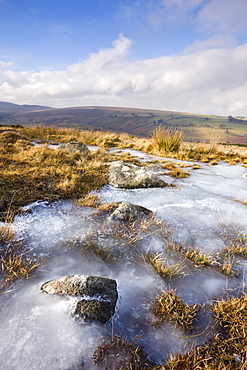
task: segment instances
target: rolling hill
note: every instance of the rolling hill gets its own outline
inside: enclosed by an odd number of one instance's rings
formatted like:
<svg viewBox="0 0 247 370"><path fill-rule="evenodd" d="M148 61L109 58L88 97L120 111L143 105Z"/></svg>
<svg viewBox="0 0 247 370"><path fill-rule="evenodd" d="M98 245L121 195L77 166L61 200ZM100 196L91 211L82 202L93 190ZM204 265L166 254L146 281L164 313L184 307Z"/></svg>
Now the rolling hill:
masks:
<svg viewBox="0 0 247 370"><path fill-rule="evenodd" d="M34 105L20 105L4 102L0 102L0 126L10 125L35 126L50 126L92 130L123 132L139 136L149 136L155 128L160 125L167 127L184 130L184 141L208 141L215 137L222 142L237 144L247 144L247 120L242 118L235 118L231 116L226 117L220 116L183 113L178 112L136 108L106 107L82 107L56 108Z"/></svg>

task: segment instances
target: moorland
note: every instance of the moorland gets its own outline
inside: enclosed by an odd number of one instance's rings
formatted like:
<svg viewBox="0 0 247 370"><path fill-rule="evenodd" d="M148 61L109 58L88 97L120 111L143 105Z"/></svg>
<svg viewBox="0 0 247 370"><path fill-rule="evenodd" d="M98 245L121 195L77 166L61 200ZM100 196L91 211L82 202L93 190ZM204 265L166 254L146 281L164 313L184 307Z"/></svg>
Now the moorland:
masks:
<svg viewBox="0 0 247 370"><path fill-rule="evenodd" d="M87 130L112 131L120 133L124 132L133 135L146 137L150 137L155 127L160 125L164 127L183 130L183 137L184 141L193 142L209 141L216 136L219 142L233 144L247 144L246 134L247 132L247 119L243 117L221 116L184 113L171 111L133 108L109 107L81 107L59 108L53 108L41 106L22 105L0 102L0 125L22 125L26 127L39 126L47 127L51 126L63 128L71 128L83 130Z"/></svg>
<svg viewBox="0 0 247 370"><path fill-rule="evenodd" d="M21 212L21 208L37 200L46 200L50 202L60 199L73 199L78 205L94 207L99 206L97 197L90 197L90 191L99 189L109 181L107 176L109 163L118 159L142 166L135 157L125 152L117 155L108 151L112 147L118 149L129 148L165 157L163 162L167 164L167 157L190 161L202 162L214 166L221 160L233 165L238 163L247 168L247 153L244 145L233 146L235 138L237 144L246 144L246 135L247 121L241 118L236 121L228 117L216 117L176 113L114 108L83 108L55 109L44 107L17 107L7 106L1 114L0 147L0 164L1 168L0 187L0 218L2 222L0 232L1 256L1 284L2 292L7 292L14 280L30 277L38 266L37 261L32 262L23 252L9 226L16 215ZM247 336L246 317L247 308L246 291L239 297L227 297L214 303L211 308L215 318L215 334L209 342L184 355L171 355L165 365L152 367L141 361L140 348L119 338L110 343L111 349L114 345L116 350L123 347L136 355L126 369L168 369L172 370L201 369L232 369L245 370L247 362L246 351ZM157 311L160 320L170 315L177 320L187 316L190 309L173 291L169 291L159 298ZM49 148L50 144L67 142L76 140L97 148L91 150L87 157L82 158L78 152L68 153L58 148L54 150ZM179 177L189 176L185 169L175 164L165 165L170 176ZM239 253L245 258L247 254L246 234L244 239L235 243ZM162 267L162 261L155 260L157 271ZM171 304L169 312L160 312ZM223 140L216 139L219 133L223 135ZM205 260L206 255L200 255L198 260ZM199 269L203 266L197 261ZM105 350L101 348L101 356Z"/></svg>

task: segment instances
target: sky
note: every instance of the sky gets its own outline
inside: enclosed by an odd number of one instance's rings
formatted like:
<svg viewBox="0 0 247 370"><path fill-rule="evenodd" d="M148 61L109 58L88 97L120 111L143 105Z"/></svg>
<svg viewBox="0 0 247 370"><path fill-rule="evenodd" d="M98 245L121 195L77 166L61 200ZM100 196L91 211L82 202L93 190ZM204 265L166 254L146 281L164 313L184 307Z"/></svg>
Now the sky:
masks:
<svg viewBox="0 0 247 370"><path fill-rule="evenodd" d="M87 106L108 106L148 108L194 113L241 116L247 116L247 0L77 0L0 0L0 100L20 104L35 104L56 107Z"/></svg>

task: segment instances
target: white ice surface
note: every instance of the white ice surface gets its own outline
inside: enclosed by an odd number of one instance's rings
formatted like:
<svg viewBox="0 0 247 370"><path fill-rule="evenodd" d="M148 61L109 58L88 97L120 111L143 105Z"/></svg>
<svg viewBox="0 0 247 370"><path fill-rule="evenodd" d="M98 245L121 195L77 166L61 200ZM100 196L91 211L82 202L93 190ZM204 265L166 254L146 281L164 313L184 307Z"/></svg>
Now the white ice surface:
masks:
<svg viewBox="0 0 247 370"><path fill-rule="evenodd" d="M233 278L227 279L217 271L210 269L187 268L185 276L168 283L159 277L150 266L135 262L131 256L133 246L127 246L124 241L116 240L124 248L122 260L111 263L107 263L88 253L80 252L91 237L97 235L102 246L112 248L114 241L102 233L105 220L95 215L95 211L87 207L78 207L69 201L60 201L52 204L37 202L29 207L33 212L16 217L15 224L20 236L27 241L31 256L41 257L41 265L36 272L37 276L15 284L13 292L1 297L0 312L0 353L2 369L15 370L33 369L66 370L72 366L77 370L83 356L85 363L85 370L95 369L91 357L97 346L102 344L104 338L112 335L112 320L105 325L94 323L81 324L75 321L70 314L71 301L67 298L48 295L40 291L40 286L45 282L65 275L80 274L96 275L116 279L118 285L119 297L113 322L113 332L119 335L123 330L123 337L133 341L136 335L142 336L138 343L142 345L150 359L158 363L165 360L169 353L180 351L196 339L185 339L183 331L168 323L158 329L150 325L154 318L150 310L151 304L158 293L167 288L177 289L187 303L205 302L212 297L221 296L227 288L240 286L244 282ZM212 252L219 250L225 245L221 234L235 229L247 234L247 206L234 200L247 201L247 169L239 165L231 166L223 162L216 166L201 165L201 169L192 171L189 178L172 180L178 188L123 190L105 186L100 193L102 201L128 201L151 209L159 220L163 220L173 231L174 240ZM145 254L149 249L158 254L166 251L166 242L158 236L153 235L139 243L140 253ZM246 270L246 260L240 260L241 269ZM153 156L146 156L150 161ZM161 177L166 180L166 176Z"/></svg>

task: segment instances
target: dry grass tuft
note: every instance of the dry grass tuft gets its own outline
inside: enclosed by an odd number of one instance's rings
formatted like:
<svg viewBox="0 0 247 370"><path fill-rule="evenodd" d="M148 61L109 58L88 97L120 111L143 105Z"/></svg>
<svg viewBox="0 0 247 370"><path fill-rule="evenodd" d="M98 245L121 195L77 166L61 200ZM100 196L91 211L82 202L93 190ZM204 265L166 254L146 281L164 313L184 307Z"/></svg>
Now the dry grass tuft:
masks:
<svg viewBox="0 0 247 370"><path fill-rule="evenodd" d="M168 244L168 249L179 251L184 257L189 259L197 266L210 266L216 264L216 260L208 253L204 253L201 251L196 247L192 248L193 247L186 247L181 244L177 244L170 241Z"/></svg>
<svg viewBox="0 0 247 370"><path fill-rule="evenodd" d="M195 248L186 248L188 249L184 250L184 256L189 259L197 266L210 266L216 262L212 259L212 256L208 253L206 254L200 251L199 249Z"/></svg>
<svg viewBox="0 0 247 370"><path fill-rule="evenodd" d="M97 210L105 212L114 211L119 205L119 203L115 202L106 202L108 203L103 203L98 206L97 209Z"/></svg>
<svg viewBox="0 0 247 370"><path fill-rule="evenodd" d="M153 312L158 319L155 321L154 325L159 325L163 324L165 320L169 319L176 322L180 326L184 329L189 330L193 329L193 323L195 319L198 308L198 304L190 305L184 303L181 297L177 295L175 290L168 291L164 291L161 295L156 298L155 304L153 308Z"/></svg>
<svg viewBox="0 0 247 370"><path fill-rule="evenodd" d="M89 207L97 208L100 204L99 196L96 194L89 194L82 198L76 200L76 204L80 206Z"/></svg>
<svg viewBox="0 0 247 370"><path fill-rule="evenodd" d="M217 263L218 265L219 270L224 274L228 276L232 276L239 277L239 272L238 274L235 270L234 272L234 267L235 257L233 256L224 256L223 258L219 258Z"/></svg>
<svg viewBox="0 0 247 370"><path fill-rule="evenodd" d="M172 152L178 152L182 142L183 132L180 130L174 130L170 129L160 126L158 126L154 131L152 137L150 145L148 149L149 152L153 154L161 154L159 155L166 154Z"/></svg>
<svg viewBox="0 0 247 370"><path fill-rule="evenodd" d="M1 267L1 271L4 276L4 278L1 283L1 288L7 283L12 281L18 278L28 278L35 269L39 266L39 262L34 262L31 258L26 255L25 247L23 242L17 238L15 233L9 225L4 225L0 227L0 244L1 250L0 257Z"/></svg>
<svg viewBox="0 0 247 370"><path fill-rule="evenodd" d="M236 256L241 256L239 257L247 258L247 238L245 234L238 232L235 236L227 235L222 235L226 240L226 246L218 253L216 257L218 265L220 271L229 276L239 277L240 273L239 271L236 271L236 267L234 270L234 265L236 261Z"/></svg>
<svg viewBox="0 0 247 370"><path fill-rule="evenodd" d="M161 167L164 169L170 170L168 172L164 172L165 176L166 175L172 176L176 178L186 178L190 176L189 172L186 171L180 168L181 166L186 167L190 167L187 165L180 164L179 163L179 167L175 164L171 162L167 162Z"/></svg>
<svg viewBox="0 0 247 370"><path fill-rule="evenodd" d="M193 369L216 370L245 370L247 366L247 350L246 346L247 340L247 295L245 295L241 298L233 298L226 300L222 300L211 306L215 316L216 322L216 328L218 328L218 332L214 336L207 344L196 348L185 355L171 355L165 366L165 369L170 370L189 370Z"/></svg>
<svg viewBox="0 0 247 370"><path fill-rule="evenodd" d="M22 140L26 138L25 137L21 135L17 132L13 131L6 131L2 133L0 133L0 143L9 144L15 144L18 140Z"/></svg>
<svg viewBox="0 0 247 370"><path fill-rule="evenodd" d="M189 172L185 171L181 169L177 168L178 169L175 169L171 171L165 173L163 174L167 175L177 178L186 178L190 176Z"/></svg>
<svg viewBox="0 0 247 370"><path fill-rule="evenodd" d="M228 300L222 300L215 303L212 307L217 322L223 330L227 329L229 338L234 338L232 339L238 338L239 343L246 344L247 338L247 294L244 294L242 298L232 298Z"/></svg>
<svg viewBox="0 0 247 370"><path fill-rule="evenodd" d="M171 232L167 226L160 221L155 218L155 216L148 218L140 219L124 224L120 222L115 223L115 228L113 233L112 231L112 236L116 239L122 239L126 240L129 244L133 244L148 237L157 233L163 237L168 237Z"/></svg>
<svg viewBox="0 0 247 370"><path fill-rule="evenodd" d="M183 261L176 263L173 264L168 262L167 258L163 258L163 253L158 253L154 254L150 253L146 253L143 257L145 262L149 263L162 278L167 278L171 280L172 278L176 276L183 275L184 262Z"/></svg>
<svg viewBox="0 0 247 370"><path fill-rule="evenodd" d="M228 237L228 243L229 243L226 247L221 250L220 255L223 256L231 257L234 256L239 256L247 258L247 235L239 232L235 238L232 238Z"/></svg>
<svg viewBox="0 0 247 370"><path fill-rule="evenodd" d="M135 344L126 341L116 335L113 339L105 343L104 346L99 346L92 357L96 365L102 363L104 370L147 370L151 368L147 361L146 356L141 347L140 347Z"/></svg>

